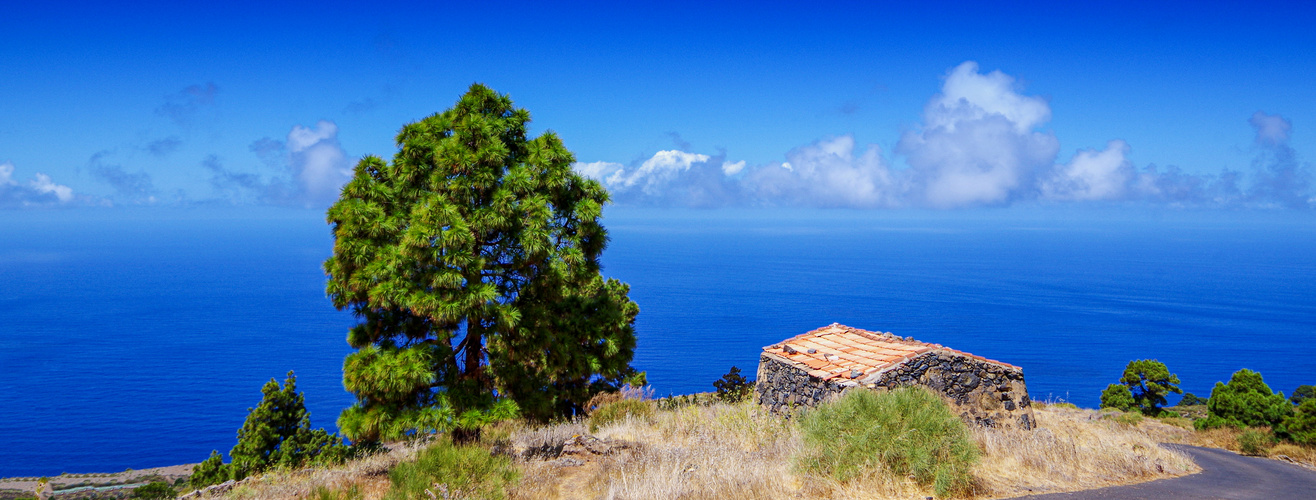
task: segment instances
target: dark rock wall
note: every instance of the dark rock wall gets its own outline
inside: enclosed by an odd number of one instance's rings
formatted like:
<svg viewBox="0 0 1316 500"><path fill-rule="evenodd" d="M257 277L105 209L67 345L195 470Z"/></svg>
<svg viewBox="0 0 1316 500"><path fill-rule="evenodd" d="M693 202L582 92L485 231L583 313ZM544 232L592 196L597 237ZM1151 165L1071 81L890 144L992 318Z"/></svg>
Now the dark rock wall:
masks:
<svg viewBox="0 0 1316 500"><path fill-rule="evenodd" d="M767 353L761 355L756 386L756 401L774 413L798 406L814 406L853 387L864 387L881 390L913 385L922 385L944 396L965 421L979 425L1029 429L1036 426L1022 371L947 351L932 351L860 380L837 380L825 381L809 376L806 371Z"/></svg>

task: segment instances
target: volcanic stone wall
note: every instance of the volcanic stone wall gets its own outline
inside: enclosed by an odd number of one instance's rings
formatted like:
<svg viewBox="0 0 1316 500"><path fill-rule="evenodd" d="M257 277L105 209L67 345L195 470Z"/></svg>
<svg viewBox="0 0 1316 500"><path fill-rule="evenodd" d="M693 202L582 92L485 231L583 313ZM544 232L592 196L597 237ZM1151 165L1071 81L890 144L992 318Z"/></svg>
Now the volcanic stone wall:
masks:
<svg viewBox="0 0 1316 500"><path fill-rule="evenodd" d="M921 354L859 379L836 378L825 380L810 376L807 370L773 354L762 353L755 390L758 403L773 412L800 406L812 407L857 386L881 391L904 386L921 385L944 397L966 422L985 426L1030 429L1036 426L1022 371L1015 367L983 361L951 350L936 350Z"/></svg>

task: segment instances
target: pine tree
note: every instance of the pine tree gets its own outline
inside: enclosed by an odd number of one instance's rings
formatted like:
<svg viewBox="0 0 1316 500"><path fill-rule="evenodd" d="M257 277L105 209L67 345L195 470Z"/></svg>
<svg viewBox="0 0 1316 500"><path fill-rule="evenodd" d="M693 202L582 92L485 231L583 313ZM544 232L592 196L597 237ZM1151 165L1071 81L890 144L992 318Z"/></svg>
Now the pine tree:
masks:
<svg viewBox="0 0 1316 500"><path fill-rule="evenodd" d="M348 332L348 344L359 350L344 361L344 385L359 401L340 415L339 427L352 441L398 438L417 431L467 429L516 410L536 419L577 412L594 392L618 385L635 371L629 366L635 343L633 320L639 309L628 297L628 285L600 276L599 257L608 239L599 218L609 196L600 184L572 172L573 156L552 131L527 140L528 111L515 108L508 97L476 83L451 109L405 126L396 138L399 148L391 163L370 155L356 165L354 176L327 214L335 239L333 256L325 262L328 294L339 309L350 309L361 321Z"/></svg>

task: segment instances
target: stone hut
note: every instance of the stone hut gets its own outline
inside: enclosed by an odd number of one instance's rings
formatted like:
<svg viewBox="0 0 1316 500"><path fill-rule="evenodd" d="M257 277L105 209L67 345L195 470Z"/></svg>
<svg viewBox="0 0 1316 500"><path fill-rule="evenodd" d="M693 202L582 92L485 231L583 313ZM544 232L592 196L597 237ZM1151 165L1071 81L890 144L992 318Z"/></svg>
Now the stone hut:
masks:
<svg viewBox="0 0 1316 500"><path fill-rule="evenodd" d="M812 407L855 387L883 390L910 385L922 385L944 396L966 422L987 426L1033 428L1035 422L1022 371L1020 367L944 347L886 333L868 331L837 324L832 324L763 348L757 373L755 392L757 402L773 412L799 405Z"/></svg>

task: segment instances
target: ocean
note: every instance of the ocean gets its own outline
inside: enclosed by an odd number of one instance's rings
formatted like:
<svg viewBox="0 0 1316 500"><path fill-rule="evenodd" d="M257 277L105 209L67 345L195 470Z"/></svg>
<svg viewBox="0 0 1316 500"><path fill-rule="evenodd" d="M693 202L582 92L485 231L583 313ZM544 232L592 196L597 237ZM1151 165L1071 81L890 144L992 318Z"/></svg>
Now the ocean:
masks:
<svg viewBox="0 0 1316 500"><path fill-rule="evenodd" d="M1037 207L953 212L609 209L606 221L611 237L603 274L628 282L641 311L636 324L639 340L635 361L659 396L704 391L733 365L753 375L760 347L833 322L914 337L1023 367L1032 398L1096 407L1101 389L1116 380L1129 359L1156 358L1181 378L1183 390L1206 397L1214 383L1245 367L1260 371L1273 389L1290 393L1299 384L1316 384L1316 229L1309 212L1204 212L1130 208L1084 210ZM294 369L315 425L333 429L337 413L353 401L341 386L341 359L351 351L343 338L354 320L327 301L320 264L331 252L332 238L320 212L300 210L118 210L10 211L0 223L0 477L112 471L195 462L232 447L248 408L259 402L261 385Z"/></svg>

